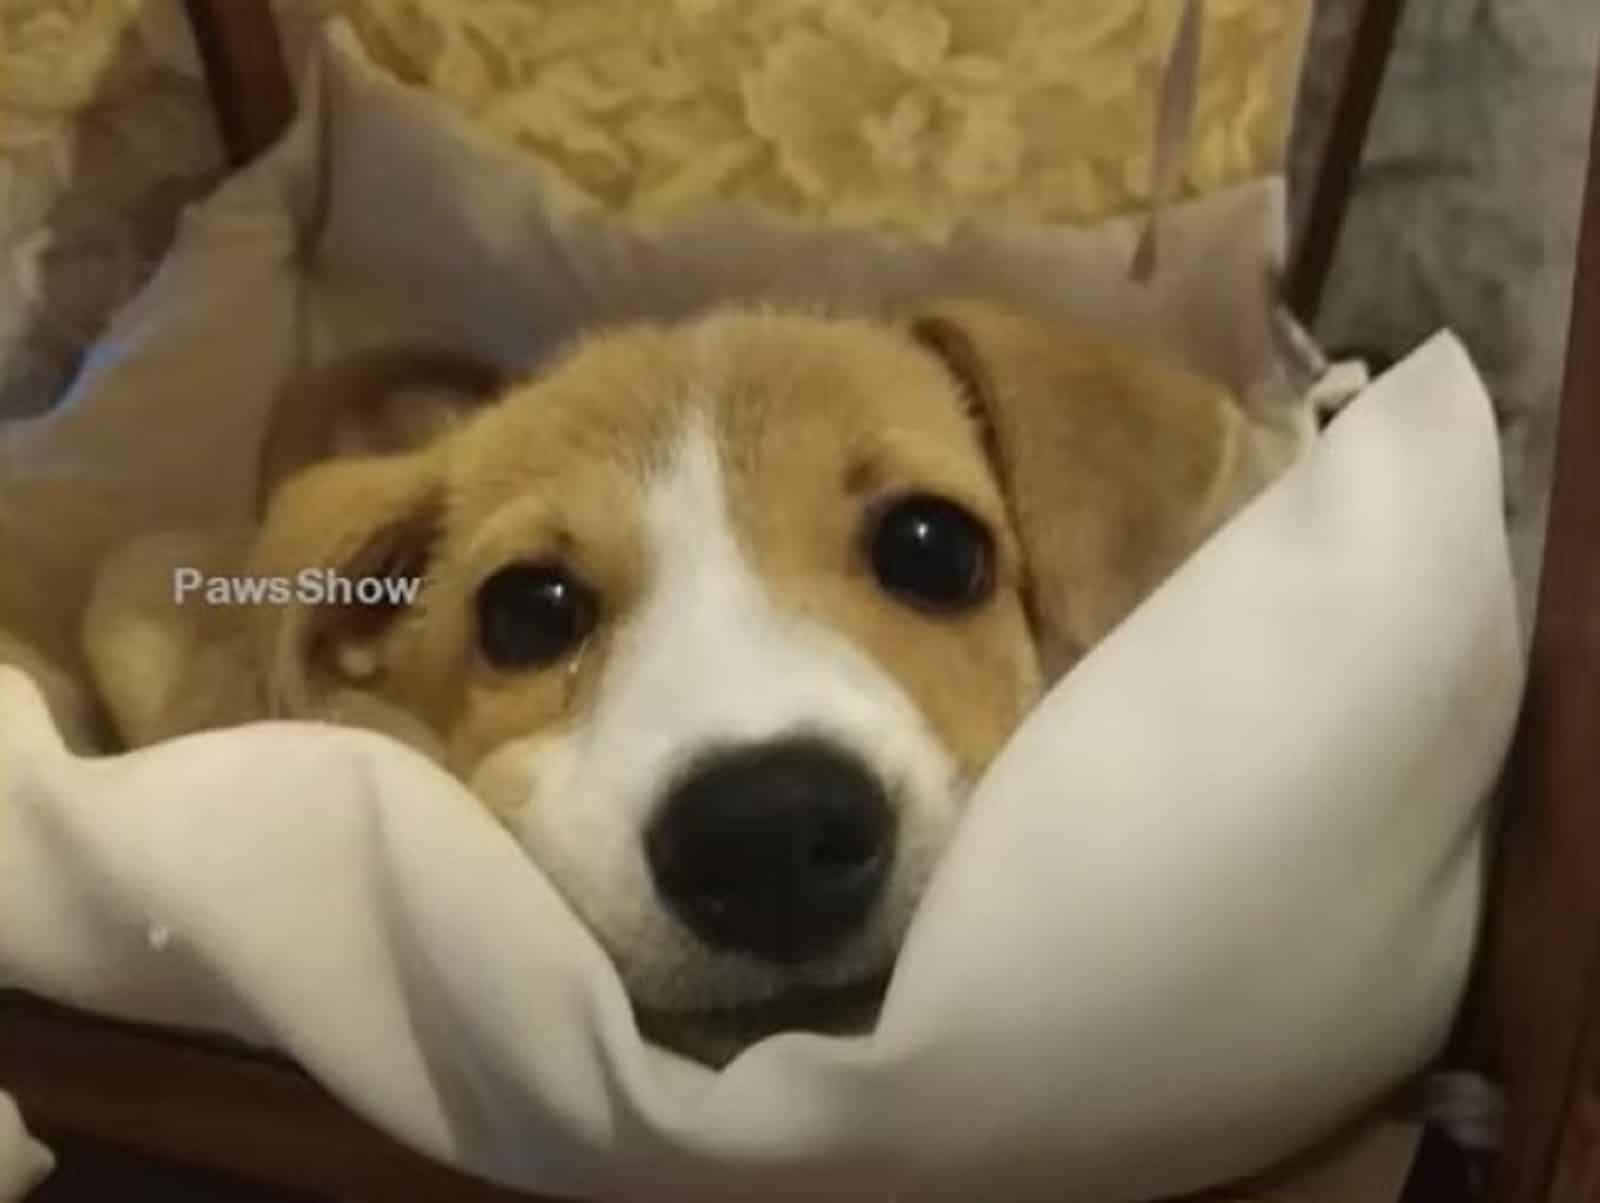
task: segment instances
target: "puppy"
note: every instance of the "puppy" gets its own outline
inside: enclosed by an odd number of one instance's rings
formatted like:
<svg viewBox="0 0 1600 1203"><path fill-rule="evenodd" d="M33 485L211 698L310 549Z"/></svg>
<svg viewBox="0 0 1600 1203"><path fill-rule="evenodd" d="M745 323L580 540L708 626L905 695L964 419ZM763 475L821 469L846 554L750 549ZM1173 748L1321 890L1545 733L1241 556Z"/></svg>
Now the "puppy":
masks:
<svg viewBox="0 0 1600 1203"><path fill-rule="evenodd" d="M1302 433L1259 420L1221 386L1070 323L957 300L890 320L727 309L675 326L643 325L592 335L539 378L508 385L438 353L382 353L337 366L288 402L263 460L270 501L258 532L144 539L106 564L85 622L86 655L124 741L138 745L198 728L271 716L330 719L375 728L414 744L459 776L512 832L612 955L649 1036L712 1063L775 1029L856 1030L869 1021L910 917L971 786L1040 694L1296 454ZM266 580L323 568L347 578L421 582L414 599L393 604L175 605L175 566ZM419 386L430 395L424 422L407 421Z"/></svg>

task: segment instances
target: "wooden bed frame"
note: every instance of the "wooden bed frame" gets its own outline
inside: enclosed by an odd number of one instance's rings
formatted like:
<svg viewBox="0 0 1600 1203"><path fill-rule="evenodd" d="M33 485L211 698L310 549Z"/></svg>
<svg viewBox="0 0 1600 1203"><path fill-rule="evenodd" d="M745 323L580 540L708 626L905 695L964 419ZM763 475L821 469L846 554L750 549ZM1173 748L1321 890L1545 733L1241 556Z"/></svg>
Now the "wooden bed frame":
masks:
<svg viewBox="0 0 1600 1203"><path fill-rule="evenodd" d="M1595 139L1590 161L1550 523L1524 718L1505 780L1506 818L1479 972L1464 1009L1452 1060L1492 1074L1508 1091L1507 1147L1493 1168L1493 1203L1575 1203L1600 1199L1600 809L1600 533L1592 519L1600 513L1600 96L1597 92ZM0 1000L0 1082L15 1092L31 1122L49 1139L99 1141L156 1160L222 1172L280 1189L275 1198L469 1203L526 1198L468 1180L405 1151L357 1119L289 1065L194 1038L122 1026L14 997ZM1326 280L1404 0L1366 0L1312 194L1298 253L1285 283L1285 300L1309 325ZM267 0L186 0L229 157L242 164L270 144L290 119L294 102ZM1459 1166L1443 1143L1425 1142L1406 1192L1406 1203L1455 1203L1465 1197Z"/></svg>

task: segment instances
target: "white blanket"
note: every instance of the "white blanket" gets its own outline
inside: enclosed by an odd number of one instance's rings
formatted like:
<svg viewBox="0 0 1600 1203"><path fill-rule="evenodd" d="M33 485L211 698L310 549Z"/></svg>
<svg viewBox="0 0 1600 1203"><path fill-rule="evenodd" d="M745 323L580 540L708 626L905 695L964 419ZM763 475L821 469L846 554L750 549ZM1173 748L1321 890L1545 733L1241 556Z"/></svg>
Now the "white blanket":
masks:
<svg viewBox="0 0 1600 1203"><path fill-rule="evenodd" d="M1357 401L1307 459L1223 531L1049 695L989 773L913 927L876 1035L851 1041L789 1034L762 1043L716 1074L644 1045L610 963L538 871L457 782L406 749L372 734L305 724L266 724L200 735L113 759L69 754L26 677L0 668L0 982L112 1015L220 1030L289 1053L366 1117L416 1147L479 1173L541 1191L625 1199L1134 1200L1189 1191L1259 1168L1348 1118L1433 1055L1451 1018L1468 964L1480 898L1483 810L1513 724L1522 673L1502 520L1495 430L1487 400L1459 344L1439 336ZM266 403L311 336L332 347L409 324L451 330L510 357L590 312L626 308L624 251L594 233L580 253L536 206L512 161L442 130L356 68L337 64L329 85L281 152L190 218L174 260L122 320L61 415L12 433L0 502L0 613L51 652L68 646L87 553L144 526L237 518L251 489L248 466ZM1105 301L1113 318L1154 327L1248 380L1265 315L1177 306L1218 264L1253 280L1273 246L1222 242L1215 208L1186 234L1181 213L1164 241L1168 272L1150 293ZM724 292L757 287L763 268L721 267ZM371 203L393 179L429 181L436 190ZM713 288L711 271L663 300L669 312ZM539 270L508 278L502 265L520 255ZM300 255L314 227L320 236L311 270Z"/></svg>

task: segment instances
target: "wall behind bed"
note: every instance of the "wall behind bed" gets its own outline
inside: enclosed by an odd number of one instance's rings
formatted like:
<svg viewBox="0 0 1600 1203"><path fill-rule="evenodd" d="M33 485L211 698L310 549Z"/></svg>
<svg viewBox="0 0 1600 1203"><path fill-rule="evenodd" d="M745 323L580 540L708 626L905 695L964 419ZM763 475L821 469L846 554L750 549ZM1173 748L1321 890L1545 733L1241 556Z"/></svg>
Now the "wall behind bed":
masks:
<svg viewBox="0 0 1600 1203"><path fill-rule="evenodd" d="M1525 626L1532 614L1549 482L1600 39L1600 4L1583 0L1408 0L1316 331L1323 344L1400 355L1440 326L1452 326L1463 336L1490 384L1504 429L1508 507ZM1361 0L1319 0L1301 116L1307 136L1296 140L1295 180L1309 180L1314 135L1338 84L1334 76Z"/></svg>

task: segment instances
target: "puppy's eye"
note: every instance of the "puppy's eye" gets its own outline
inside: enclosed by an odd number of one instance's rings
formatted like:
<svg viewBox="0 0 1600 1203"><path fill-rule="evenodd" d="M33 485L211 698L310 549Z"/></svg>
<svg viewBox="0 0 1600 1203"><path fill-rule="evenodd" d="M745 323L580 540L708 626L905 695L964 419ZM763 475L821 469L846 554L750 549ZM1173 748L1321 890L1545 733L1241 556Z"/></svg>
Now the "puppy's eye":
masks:
<svg viewBox="0 0 1600 1203"><path fill-rule="evenodd" d="M594 628L598 604L591 589L557 563L516 563L497 570L480 586L476 600L480 644L487 659L496 667L507 669L533 668L548 665L577 649Z"/></svg>
<svg viewBox="0 0 1600 1203"><path fill-rule="evenodd" d="M914 494L899 498L877 512L868 532L868 551L876 581L886 593L915 608L942 614L967 609L985 601L992 588L993 539L985 525L962 506L931 494Z"/></svg>

